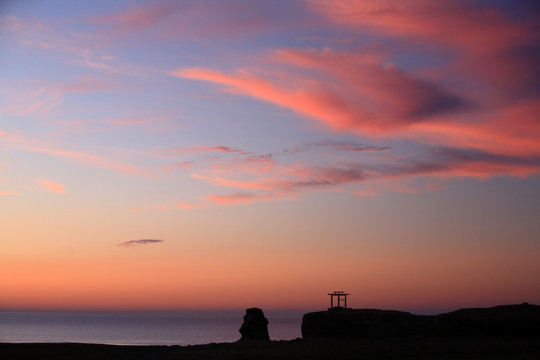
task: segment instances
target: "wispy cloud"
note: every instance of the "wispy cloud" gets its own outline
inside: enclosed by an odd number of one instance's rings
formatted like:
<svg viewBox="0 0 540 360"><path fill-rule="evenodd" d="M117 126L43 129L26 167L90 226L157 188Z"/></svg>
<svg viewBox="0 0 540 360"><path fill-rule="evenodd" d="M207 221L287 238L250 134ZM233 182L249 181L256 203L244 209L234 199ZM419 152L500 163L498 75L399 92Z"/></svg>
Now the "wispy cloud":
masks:
<svg viewBox="0 0 540 360"><path fill-rule="evenodd" d="M380 146L366 145L363 143L356 141L346 141L324 140L309 142L298 145L291 148L285 149L284 152L295 153L300 152L304 152L312 150L337 151L354 152L378 152L388 150L392 148L389 146Z"/></svg>
<svg viewBox="0 0 540 360"><path fill-rule="evenodd" d="M176 208L186 210L199 209L206 208L207 206L207 204L199 203L186 203L180 202L176 204Z"/></svg>
<svg viewBox="0 0 540 360"><path fill-rule="evenodd" d="M158 24L168 17L181 10L183 6L181 6L166 2L134 7L126 11L111 15L95 17L89 19L91 22L103 24L111 24L113 28L112 34L116 36L129 34L149 28Z"/></svg>
<svg viewBox="0 0 540 360"><path fill-rule="evenodd" d="M168 157L182 155L193 154L216 153L225 153L232 154L245 153L241 149L224 146L194 146L192 147L178 147L165 149L161 149L156 152L157 156Z"/></svg>
<svg viewBox="0 0 540 360"><path fill-rule="evenodd" d="M307 48L282 48L267 52L257 65L248 64L235 71L199 67L181 68L169 74L180 78L204 81L218 85L225 92L255 98L295 112L341 133L391 141L399 137L411 140L415 146L438 146L492 154L500 161L494 159L477 171L464 171L464 161L445 166L450 175L459 172L464 176L529 175L538 171L530 161L540 156L539 130L536 117L540 110L539 89L540 80L539 34L536 30L540 14L523 2L516 4L515 12L504 11L500 4L469 2L414 0L408 2L355 0L349 1L331 1L305 0L306 7L322 16L321 26L331 26L351 35L373 34L383 39L374 46ZM322 149L353 152L390 150L386 147L373 147L345 142L322 141L298 145L285 151L291 153ZM424 71L399 66L394 60L405 55L414 55ZM486 164L473 156L468 163ZM513 166L504 159L505 155L512 157ZM423 54L435 55L435 59L425 58ZM461 30L449 32L449 27ZM444 55L444 62L436 57ZM418 161L413 157L409 161Z"/></svg>
<svg viewBox="0 0 540 360"><path fill-rule="evenodd" d="M109 78L102 77L91 74L86 74L68 82L30 80L14 83L4 82L3 86L9 85L9 89L0 89L6 95L0 104L0 112L13 115L20 116L32 114L44 115L62 104L66 96L72 94L85 94L103 91L108 91L119 88L117 83Z"/></svg>
<svg viewBox="0 0 540 360"><path fill-rule="evenodd" d="M204 200L215 203L221 205L251 204L256 201L263 199L268 199L268 197L261 195L247 193L243 192L235 193L224 195L220 195L214 194L205 196Z"/></svg>
<svg viewBox="0 0 540 360"><path fill-rule="evenodd" d="M363 185L353 193L362 196L396 191L412 193L426 189L432 190L440 187L443 179L466 177L483 178L509 174L515 176L524 177L540 172L540 156L523 156L492 153L472 148L438 147L420 151L412 155L397 155L358 160L342 161L330 160L326 163L304 163L296 162L290 165L278 164L277 170L263 174L255 174L248 171L237 171L225 174L210 167L204 174L194 173L193 177L215 186L236 189L233 193L208 195L202 198L206 201L222 205L249 204L256 202L287 198L291 199L302 193L324 190L342 191L345 186Z"/></svg>
<svg viewBox="0 0 540 360"><path fill-rule="evenodd" d="M126 119L109 119L103 120L104 123L112 125L118 127L124 127L134 125L143 125L152 123L160 120L159 118L153 117L138 117L140 118Z"/></svg>
<svg viewBox="0 0 540 360"><path fill-rule="evenodd" d="M17 196L20 194L17 192L1 191L0 192L0 196Z"/></svg>
<svg viewBox="0 0 540 360"><path fill-rule="evenodd" d="M372 117L360 107L356 106L339 94L311 81L309 87L298 87L288 88L274 81L251 74L243 70L231 75L213 69L197 68L184 68L170 73L174 76L189 79L211 82L223 85L228 92L249 96L272 103L281 107L291 109L299 113L324 122L337 129L344 129L353 127L357 124L369 124Z"/></svg>
<svg viewBox="0 0 540 360"><path fill-rule="evenodd" d="M164 242L164 240L158 239L141 239L137 240L132 240L123 242L119 244L118 245L118 246L125 247L130 247L134 246L151 244L160 243Z"/></svg>
<svg viewBox="0 0 540 360"><path fill-rule="evenodd" d="M253 36L267 31L271 29L280 29L287 23L298 22L298 14L292 15L290 9L298 6L297 4L285 2L276 8L272 2L261 1L255 6L248 2L243 1L213 2L186 2L164 1L132 6L128 9L112 14L88 18L88 22L100 25L103 31L102 35L104 40L109 42L129 38L143 34L154 41L162 39L176 40L215 37L223 38L232 37L236 38ZM272 16L279 16L279 24L272 20ZM200 19L206 19L212 21L200 21Z"/></svg>
<svg viewBox="0 0 540 360"><path fill-rule="evenodd" d="M63 185L52 180L46 179L36 179L35 181L39 186L42 189L46 191L59 193L61 194L65 194L65 190Z"/></svg>
<svg viewBox="0 0 540 360"><path fill-rule="evenodd" d="M0 141L10 146L32 152L47 154L70 159L88 165L112 170L133 176L149 176L149 171L136 166L123 163L113 160L103 156L87 152L76 151L59 148L46 142L33 139L29 137L0 130Z"/></svg>

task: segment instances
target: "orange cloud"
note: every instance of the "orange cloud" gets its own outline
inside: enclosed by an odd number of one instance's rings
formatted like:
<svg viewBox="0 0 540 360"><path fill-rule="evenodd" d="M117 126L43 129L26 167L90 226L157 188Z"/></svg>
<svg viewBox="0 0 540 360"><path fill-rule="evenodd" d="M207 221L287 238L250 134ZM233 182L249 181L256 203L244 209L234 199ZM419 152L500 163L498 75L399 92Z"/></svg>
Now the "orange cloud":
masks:
<svg viewBox="0 0 540 360"><path fill-rule="evenodd" d="M48 179L36 179L36 183L39 184L42 189L50 192L54 192L62 194L65 194L65 190L63 185Z"/></svg>

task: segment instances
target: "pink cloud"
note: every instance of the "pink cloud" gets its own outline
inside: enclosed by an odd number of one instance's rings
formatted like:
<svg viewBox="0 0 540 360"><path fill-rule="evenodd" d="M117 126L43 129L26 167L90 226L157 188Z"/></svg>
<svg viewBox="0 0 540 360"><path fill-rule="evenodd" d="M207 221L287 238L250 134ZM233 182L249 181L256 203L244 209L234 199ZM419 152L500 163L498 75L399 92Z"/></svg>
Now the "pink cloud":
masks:
<svg viewBox="0 0 540 360"><path fill-rule="evenodd" d="M65 194L65 190L63 185L54 181L46 179L36 179L36 183L44 190L51 192L57 192L55 193Z"/></svg>
<svg viewBox="0 0 540 360"><path fill-rule="evenodd" d="M451 113L469 107L468 101L461 97L451 93L433 82L412 77L391 64L384 65L381 60L369 53L339 52L327 48L323 50L296 50L292 49L275 51L275 61L294 65L299 67L315 69L327 76L331 75L336 77L342 87L346 88L348 93L354 94L354 98L361 103L366 110L373 113L373 120L378 125L387 129L406 126L413 123Z"/></svg>
<svg viewBox="0 0 540 360"><path fill-rule="evenodd" d="M423 123L412 125L407 134L429 144L482 149L493 153L528 156L540 153L540 129L537 125L537 115L540 111L540 99L530 101L523 101L515 105L507 106L501 110L488 112L482 115L477 115L473 120L466 122L457 122Z"/></svg>
<svg viewBox="0 0 540 360"><path fill-rule="evenodd" d="M280 167L278 171L269 173L264 177L241 181L213 175L192 174L192 176L215 186L234 188L240 191L226 195L212 195L204 197L204 200L224 205L245 204L261 201L269 201L282 198L295 199L297 193L322 190L341 190L341 185L365 180L365 175L360 168L344 167L328 167L318 166L310 167L304 164L297 164L291 167ZM253 173L247 171L234 174L239 178L253 177ZM252 192L244 192L248 189Z"/></svg>
<svg viewBox="0 0 540 360"><path fill-rule="evenodd" d="M540 78L538 45L540 36L536 28L540 20L539 13L527 7L526 2L517 2L511 5L514 12L503 11L490 3L481 4L448 0L443 0L434 2L429 0L415 0L404 2L385 0L380 1L358 0L347 1L339 0L331 1L307 0L306 4L312 9L334 22L359 33L372 32L401 38L408 37L410 41L425 41L454 50L459 65L470 72L471 76L482 77L507 95L538 93L538 85ZM520 16L514 15L521 12Z"/></svg>
<svg viewBox="0 0 540 360"><path fill-rule="evenodd" d="M250 74L245 71L240 71L234 75L227 75L215 70L196 68L186 68L172 72L171 75L183 78L213 82L218 84L225 85L228 92L246 95L275 104L282 107L291 109L299 113L322 121L337 129L364 128L370 129L377 128L371 122L372 116L360 108L352 104L342 97L318 84L309 85L305 88L288 88Z"/></svg>
<svg viewBox="0 0 540 360"><path fill-rule="evenodd" d="M216 83L225 86L225 91L249 96L266 101L318 120L334 129L354 131L361 134L377 134L399 131L411 124L424 121L431 118L444 116L470 107L469 101L444 89L436 84L425 80L413 78L397 68L358 54L340 53L329 49L321 50L279 50L274 57L275 61L303 68L310 68L319 71L320 81L316 81L313 76L308 78L287 74L291 86L284 86L287 82L284 77L274 80L264 79L240 70L235 75L228 75L212 69L187 68L172 72L173 76Z"/></svg>
<svg viewBox="0 0 540 360"><path fill-rule="evenodd" d="M384 170L372 168L362 169L368 180L393 177L420 176L455 177L530 176L539 172L538 163L540 156L540 129L537 125L537 115L540 111L538 96L540 89L539 45L540 35L534 29L539 20L537 11L528 13L522 7L510 16L488 3L415 0L409 2L352 0L348 1L305 1L310 8L351 34L371 33L385 38L375 47L359 47L342 51L330 49L277 49L259 65L255 74L242 70L233 73L201 68L182 68L170 74L177 77L210 82L221 86L225 92L243 95L271 103L318 121L332 129L372 137L392 139L406 138L421 146L444 147L439 157L418 152L405 159L402 167L396 166L395 159L385 158L381 164L388 164ZM258 178L249 180L227 175L226 166L218 163L212 166L212 173L200 178L214 185L270 192L274 188L286 189L317 188L366 180L359 177L350 179L336 166L307 167L310 179L283 178L283 169L274 161L267 177L259 172ZM401 69L390 61L394 53L401 55L409 51L417 57L418 64L427 70L413 72ZM422 51L445 57L445 66L419 58L415 51L420 47ZM393 43L384 41L398 38L400 46L396 51ZM325 169L334 173L326 177L320 174Z"/></svg>
<svg viewBox="0 0 540 360"><path fill-rule="evenodd" d="M377 1L363 0L306 0L305 3L313 10L327 17L336 23L362 30L382 31L392 35L401 36L413 36L433 38L435 40L466 47L471 50L480 51L501 47L530 35L520 21L505 17L503 13L492 6L487 5L479 6L469 2L458 2L451 0L440 0L435 2L428 0L412 0L405 2L386 0Z"/></svg>

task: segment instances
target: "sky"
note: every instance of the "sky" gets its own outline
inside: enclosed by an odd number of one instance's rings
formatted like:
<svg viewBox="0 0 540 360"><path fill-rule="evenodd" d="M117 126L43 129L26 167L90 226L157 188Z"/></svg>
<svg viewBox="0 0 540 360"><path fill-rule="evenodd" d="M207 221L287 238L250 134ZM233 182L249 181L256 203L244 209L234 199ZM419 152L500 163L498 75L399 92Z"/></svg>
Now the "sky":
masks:
<svg viewBox="0 0 540 360"><path fill-rule="evenodd" d="M330 291L341 290L350 293L348 305L355 308L382 308L424 312L527 302L540 304L540 9L535 1L366 0L216 1L134 1L2 0L0 10L0 309L40 309L211 310L259 307L266 309L327 309Z"/></svg>

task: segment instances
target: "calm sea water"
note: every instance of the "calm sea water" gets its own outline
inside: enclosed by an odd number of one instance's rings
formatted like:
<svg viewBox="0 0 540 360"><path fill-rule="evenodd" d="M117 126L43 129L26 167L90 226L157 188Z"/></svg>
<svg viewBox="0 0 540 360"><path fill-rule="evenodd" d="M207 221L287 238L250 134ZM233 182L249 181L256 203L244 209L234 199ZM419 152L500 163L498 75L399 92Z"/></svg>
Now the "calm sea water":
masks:
<svg viewBox="0 0 540 360"><path fill-rule="evenodd" d="M238 341L240 337L239 329L243 321L244 311L231 312L30 312L0 311L0 342L69 342L126 345L190 345ZM302 312L264 312L269 322L268 328L271 340L290 340L301 336L301 328Z"/></svg>

